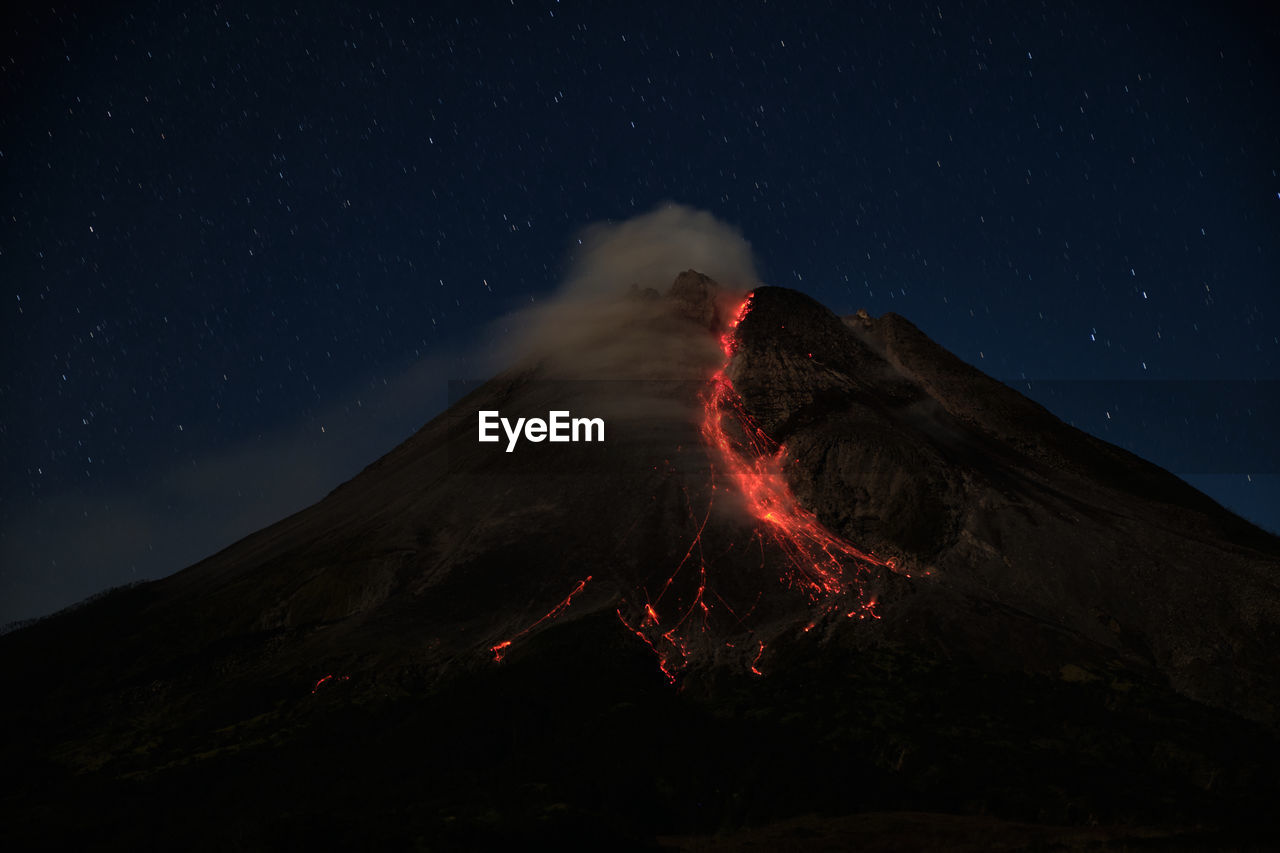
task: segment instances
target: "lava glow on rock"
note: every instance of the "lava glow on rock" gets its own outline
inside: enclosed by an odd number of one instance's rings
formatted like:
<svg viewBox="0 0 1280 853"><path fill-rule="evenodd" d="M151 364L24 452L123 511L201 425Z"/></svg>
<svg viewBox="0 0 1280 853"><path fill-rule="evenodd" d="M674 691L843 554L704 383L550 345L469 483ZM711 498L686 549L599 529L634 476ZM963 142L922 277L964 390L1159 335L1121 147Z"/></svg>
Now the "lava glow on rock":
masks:
<svg viewBox="0 0 1280 853"><path fill-rule="evenodd" d="M713 473L724 472L756 522L755 534L763 562L766 558L766 544L772 544L781 554L779 582L802 593L818 614L802 628L810 631L819 620L839 610L851 618L877 618L874 599L865 597L864 583L875 568L895 569L894 561L868 554L829 532L812 513L800 506L782 473L787 449L773 441L750 417L727 372L738 346L737 327L752 309L750 295L735 312L720 339L724 361L710 379L703 396L702 438L713 451ZM723 607L732 619L735 632L746 630L750 611L739 615L708 588L708 563L701 558L701 536L711 512L709 507L684 558L662 585L657 595L629 619L621 606L617 612L620 622L652 648L666 677L674 682L677 673L688 665L696 633L707 634L712 607ZM689 602L676 605L674 614L663 620L659 609L678 576L692 563L695 552L699 554L696 590ZM747 666L754 675L763 675L759 667L767 643L752 637L746 649L755 648ZM735 649L738 644L725 639L724 648Z"/></svg>
<svg viewBox="0 0 1280 853"><path fill-rule="evenodd" d="M857 585L857 578L849 578L844 570L847 565L894 568L892 560L882 560L831 534L810 512L799 505L782 472L786 448L772 441L747 413L726 372L737 346L735 331L750 309L751 299L747 297L721 339L725 362L711 379L711 390L706 399L702 431L705 441L718 451L719 458L762 529L788 556L788 568L784 578L788 584L804 590L813 602L847 593ZM726 428L726 415L732 423Z"/></svg>
<svg viewBox="0 0 1280 853"><path fill-rule="evenodd" d="M310 692L314 695L324 686L331 683L350 681L350 676L346 675L336 676L332 674L326 674L316 681Z"/></svg>
<svg viewBox="0 0 1280 853"><path fill-rule="evenodd" d="M895 570L895 562L864 551L828 531L811 512L801 507L782 473L787 449L769 438L748 413L729 376L729 368L738 346L737 330L753 304L749 295L734 313L720 338L723 360L702 393L701 435L712 454L712 479L706 512L689 511L697 530L682 559L653 594L643 588L632 601L624 599L616 612L621 623L654 651L661 670L671 683L688 665L695 650L719 649L739 653L748 672L763 676L760 666L767 645L749 624L756 605L738 612L715 591L711 575L716 561L704 558L702 541L716 494L725 490L715 480L726 478L754 518L753 546L758 546L762 567L776 565L779 584L802 595L813 612L799 630L807 632L825 618L839 612L850 618L877 618L874 598L867 597L864 584L877 569ZM490 647L495 660L500 662L513 641L560 615L591 577L586 578L553 609L515 636ZM713 611L722 611L728 620L717 620L724 630L712 631ZM759 589L755 601L757 605L768 590ZM678 586L693 592L676 593Z"/></svg>
<svg viewBox="0 0 1280 853"><path fill-rule="evenodd" d="M536 621L509 639L498 643L490 648L496 662L501 662L514 640L524 636L532 631L545 622L551 621L557 618L569 607L574 597L583 590L593 578L589 575L579 582L562 601Z"/></svg>

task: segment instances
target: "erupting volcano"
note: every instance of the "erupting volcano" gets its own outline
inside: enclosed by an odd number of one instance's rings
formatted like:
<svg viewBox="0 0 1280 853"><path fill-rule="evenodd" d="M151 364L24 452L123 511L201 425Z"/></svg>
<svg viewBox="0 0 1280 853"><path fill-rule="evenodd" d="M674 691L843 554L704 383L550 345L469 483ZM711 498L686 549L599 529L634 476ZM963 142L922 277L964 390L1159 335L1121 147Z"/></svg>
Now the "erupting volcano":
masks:
<svg viewBox="0 0 1280 853"><path fill-rule="evenodd" d="M750 610L739 615L717 591L702 551L702 534L711 512L718 481L726 479L756 523L752 534L763 565L771 559L779 572L779 584L802 593L820 614L806 620L803 630L810 631L820 619L842 609L848 617L877 618L874 598L865 597L864 576L876 568L894 569L893 559L879 559L832 534L798 502L783 474L787 449L772 440L754 421L734 388L728 371L736 348L735 330L751 308L750 294L732 313L720 338L724 360L702 391L703 411L700 434L713 454L707 511L684 557L651 598L646 589L640 612L629 619L620 607L617 612L624 626L651 647L658 656L660 668L670 681L688 663L692 639L689 633L712 634L713 609L724 609L732 638L722 640L726 648L755 649L748 665L752 674L763 675L758 665L767 644L750 630ZM676 614L664 621L659 612L682 571L696 576L696 587L687 601L665 602ZM760 589L757 598L769 590Z"/></svg>
<svg viewBox="0 0 1280 853"><path fill-rule="evenodd" d="M0 638L0 665L16 690L3 708L5 766L40 787L5 796L6 824L21 845L97 843L106 824L121 847L188 838L194 825L212 847L423 841L442 847L590 843L603 847L702 844L716 830L742 830L802 818L809 838L903 837L905 847L1032 837L1064 844L1146 838L1267 837L1267 783L1280 756L1280 544L1164 471L1077 430L946 352L901 317L838 316L797 291L759 286L746 299L689 270L664 293L637 287L614 302L573 304L580 326L553 325L553 349L520 359L322 501L171 577L115 592ZM557 410L591 413L609 424L605 443L503 446L476 442L478 411L521 417ZM234 802L236 821L215 819L214 803Z"/></svg>
<svg viewBox="0 0 1280 853"><path fill-rule="evenodd" d="M773 441L748 413L728 374L736 343L734 332L751 307L750 296L735 313L721 340L726 361L711 379L701 434L717 452L735 487L744 497L751 514L764 525L764 533L787 554L788 570L786 577L788 584L803 589L814 602L847 593L852 585L861 594L855 580L845 579L845 569L851 565L860 571L869 566L894 568L893 560L882 560L827 532L813 514L800 506L782 472L787 449ZM863 609L870 611L874 602L867 602ZM726 427L726 413L731 423Z"/></svg>

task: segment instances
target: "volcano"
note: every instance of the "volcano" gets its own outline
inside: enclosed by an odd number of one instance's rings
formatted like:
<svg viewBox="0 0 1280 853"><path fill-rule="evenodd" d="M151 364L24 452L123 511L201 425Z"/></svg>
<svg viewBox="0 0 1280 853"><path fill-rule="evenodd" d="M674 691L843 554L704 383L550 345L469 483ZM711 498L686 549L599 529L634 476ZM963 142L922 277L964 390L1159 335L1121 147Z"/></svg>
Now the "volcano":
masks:
<svg viewBox="0 0 1280 853"><path fill-rule="evenodd" d="M1018 849L1052 847L1179 849L1263 844L1275 827L1270 792L1280 750L1280 543L1158 467L1066 425L1036 404L951 355L899 315L839 317L801 293L773 286L736 294L690 269L665 292L635 287L486 382L324 500L167 579L115 590L2 637L6 848L176 846L217 849L383 844L438 849L527 845L694 849ZM479 442L480 412L527 419L559 410L603 420L603 442Z"/></svg>

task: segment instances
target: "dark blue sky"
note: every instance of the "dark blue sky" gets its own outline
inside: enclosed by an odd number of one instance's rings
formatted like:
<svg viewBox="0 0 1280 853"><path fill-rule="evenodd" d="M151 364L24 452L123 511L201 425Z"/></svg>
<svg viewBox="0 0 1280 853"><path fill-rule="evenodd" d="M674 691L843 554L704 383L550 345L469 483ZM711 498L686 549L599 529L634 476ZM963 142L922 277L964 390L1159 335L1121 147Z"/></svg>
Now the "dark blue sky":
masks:
<svg viewBox="0 0 1280 853"><path fill-rule="evenodd" d="M710 211L750 239L765 281L805 290L837 311L900 312L965 360L1029 393L1064 418L1167 466L1261 525L1280 530L1276 382L1280 377L1280 83L1277 26L1258 4L579 3L411 4L137 3L7 13L0 81L0 279L4 301L0 387L0 621L42 614L111 585L169 573L318 498L404 438L443 406L448 378L471 378L489 325L556 286L580 228L675 201Z"/></svg>

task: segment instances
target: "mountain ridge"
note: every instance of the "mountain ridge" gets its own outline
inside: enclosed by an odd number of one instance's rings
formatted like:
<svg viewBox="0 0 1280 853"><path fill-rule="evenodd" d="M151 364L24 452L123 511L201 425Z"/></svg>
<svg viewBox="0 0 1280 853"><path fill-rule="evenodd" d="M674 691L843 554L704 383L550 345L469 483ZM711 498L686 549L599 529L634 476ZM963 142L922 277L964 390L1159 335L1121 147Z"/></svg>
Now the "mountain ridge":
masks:
<svg viewBox="0 0 1280 853"><path fill-rule="evenodd" d="M1148 463L1063 424L1041 407L952 356L899 316L840 318L800 292L762 286L744 298L690 269L666 292L575 308L563 343L485 383L319 502L166 579L119 592L0 637L0 664L24 689L0 719L31 736L2 753L79 803L89 790L122 808L118 793L181 779L230 785L259 763L328 804L298 774L330 779L325 753L427 836L521 837L562 826L543 812L559 803L612 838L639 838L805 814L919 808L1071 823L1102 815L1104 820L1261 827L1257 789L1277 751L1280 541L1259 531ZM596 445L523 444L513 453L476 442L476 410L545 415L552 408L605 417L607 441ZM378 778L377 761L444 750L447 775L413 781L414 804ZM663 760L631 781L602 761L634 738ZM267 807L228 794L251 813L254 838L269 839ZM1089 782L1099 771L1150 789L1130 802L1119 787ZM506 817L495 829L469 798L500 797ZM981 754L1006 776L963 781ZM566 740L592 753L547 768ZM702 751L736 772L717 776L693 758ZM595 777L632 794L614 800L586 783ZM846 771L804 758L826 750L842 757ZM308 799L288 800L289 814L312 815ZM443 725L458 743L445 749L432 733ZM15 814L31 804L17 794L3 802ZM692 796L715 803L710 813L691 809ZM385 810L348 791L368 814ZM453 791L448 773L475 780Z"/></svg>

